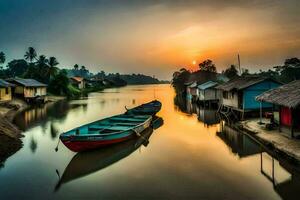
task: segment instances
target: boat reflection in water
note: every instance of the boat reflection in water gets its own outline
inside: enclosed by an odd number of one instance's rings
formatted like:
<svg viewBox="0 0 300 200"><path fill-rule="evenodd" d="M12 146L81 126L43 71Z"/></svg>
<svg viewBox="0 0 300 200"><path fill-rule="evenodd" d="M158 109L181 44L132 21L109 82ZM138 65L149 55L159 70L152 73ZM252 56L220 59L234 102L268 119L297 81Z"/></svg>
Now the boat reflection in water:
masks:
<svg viewBox="0 0 300 200"><path fill-rule="evenodd" d="M160 128L163 124L163 119L159 117L159 118L155 119L152 125L153 128L148 128L142 132L140 137L133 139L117 144L91 151L77 153L72 159L64 171L63 175L60 177L59 181L55 187L56 192L61 186L63 184L71 181L88 175L105 168L128 156L136 150L142 145L147 146L154 129Z"/></svg>
<svg viewBox="0 0 300 200"><path fill-rule="evenodd" d="M221 132L217 132L217 136L225 142L231 150L233 154L237 155L242 159L246 158L250 156L254 156L259 157L260 164L261 165L257 167L256 171L269 180L277 194L283 199L291 200L294 199L298 199L300 180L300 169L291 163L286 160L282 157L274 152L270 150L265 146L257 142L248 136L233 129L221 122Z"/></svg>

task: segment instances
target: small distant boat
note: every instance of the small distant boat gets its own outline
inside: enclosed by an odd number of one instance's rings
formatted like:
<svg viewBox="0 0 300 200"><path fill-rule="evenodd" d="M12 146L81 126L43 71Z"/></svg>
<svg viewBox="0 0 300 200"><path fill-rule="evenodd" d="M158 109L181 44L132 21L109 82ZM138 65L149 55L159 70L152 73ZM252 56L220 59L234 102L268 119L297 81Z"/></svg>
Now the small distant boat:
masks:
<svg viewBox="0 0 300 200"><path fill-rule="evenodd" d="M131 109L128 109L126 113L130 114L145 115L151 115L153 116L161 110L162 105L160 101L156 100L149 102L136 107Z"/></svg>
<svg viewBox="0 0 300 200"><path fill-rule="evenodd" d="M129 139L139 134L151 125L152 117L151 115L143 115L121 114L123 115L118 115L97 121L75 128L71 130L60 135L60 139L66 147L75 152L79 152L94 149L112 144L121 142Z"/></svg>

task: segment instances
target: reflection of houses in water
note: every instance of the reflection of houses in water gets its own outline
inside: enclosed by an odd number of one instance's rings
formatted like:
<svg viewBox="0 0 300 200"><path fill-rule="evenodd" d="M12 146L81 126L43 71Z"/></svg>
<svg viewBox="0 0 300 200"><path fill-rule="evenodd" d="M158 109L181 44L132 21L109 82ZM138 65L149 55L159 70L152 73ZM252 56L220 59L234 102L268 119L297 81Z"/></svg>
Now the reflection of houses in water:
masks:
<svg viewBox="0 0 300 200"><path fill-rule="evenodd" d="M186 103L186 113L191 114L197 114L197 105L192 103L191 101L187 100Z"/></svg>
<svg viewBox="0 0 300 200"><path fill-rule="evenodd" d="M199 122L200 121L201 121L205 124L209 126L210 125L218 124L220 122L217 112L217 110L210 109L206 109L202 107L199 107L198 105L197 113Z"/></svg>
<svg viewBox="0 0 300 200"><path fill-rule="evenodd" d="M246 157L248 156L257 154L261 152L261 147L254 141L244 134L237 131L225 125L223 126L222 127L222 131L217 133L217 136L221 138L231 149L234 154L238 154L239 157Z"/></svg>
<svg viewBox="0 0 300 200"><path fill-rule="evenodd" d="M39 107L29 108L31 109L26 110L15 117L14 121L18 126L20 128L23 130L25 130L31 126L36 122L40 121L46 117L46 111L48 106L46 103L46 105Z"/></svg>
<svg viewBox="0 0 300 200"><path fill-rule="evenodd" d="M260 154L260 173L265 177L272 183L273 187L276 192L282 199L286 199L290 200L299 199L300 173L300 169L289 162L280 158L276 159L273 157L278 157L276 153L271 151L264 146L251 139L251 138L244 134L236 131L225 125L221 127L223 132L218 132L217 135L219 137L231 148L233 153L238 154L239 157L243 158L251 155Z"/></svg>
<svg viewBox="0 0 300 200"><path fill-rule="evenodd" d="M64 118L70 109L81 107L86 110L86 105L84 104L80 105L74 104L70 104L66 101L60 101L53 104L46 104L41 106L33 107L30 108L20 113L14 118L14 122L20 129L24 131L31 127L32 127L37 124L43 122L47 122L47 119L51 118L60 119Z"/></svg>
<svg viewBox="0 0 300 200"><path fill-rule="evenodd" d="M217 110L211 109L206 108L198 105L199 104L191 103L191 101L187 101L187 112L190 114L197 114L198 118L198 120L202 122L206 125L211 126L209 125L214 125L219 123L219 118L217 112Z"/></svg>
<svg viewBox="0 0 300 200"><path fill-rule="evenodd" d="M260 159L261 167L260 165L261 174L265 176L272 184L275 191L279 194L282 199L293 200L299 199L300 174L299 168L296 167L286 161L280 160L279 161L270 156L269 154L265 153L261 153Z"/></svg>

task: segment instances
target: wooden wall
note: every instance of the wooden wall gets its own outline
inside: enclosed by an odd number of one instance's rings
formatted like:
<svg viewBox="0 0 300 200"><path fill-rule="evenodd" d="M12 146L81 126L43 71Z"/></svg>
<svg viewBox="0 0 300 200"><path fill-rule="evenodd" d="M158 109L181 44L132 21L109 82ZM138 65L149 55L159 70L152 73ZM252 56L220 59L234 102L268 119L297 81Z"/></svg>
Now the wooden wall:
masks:
<svg viewBox="0 0 300 200"><path fill-rule="evenodd" d="M11 88L9 87L7 88L0 88L0 102L3 101L10 101L12 98L11 92Z"/></svg>

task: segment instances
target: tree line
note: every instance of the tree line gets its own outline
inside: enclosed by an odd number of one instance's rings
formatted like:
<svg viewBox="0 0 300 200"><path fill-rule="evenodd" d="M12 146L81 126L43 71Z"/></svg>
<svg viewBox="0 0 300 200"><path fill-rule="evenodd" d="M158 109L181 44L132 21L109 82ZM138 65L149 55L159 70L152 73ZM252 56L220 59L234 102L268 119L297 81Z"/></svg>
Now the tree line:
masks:
<svg viewBox="0 0 300 200"><path fill-rule="evenodd" d="M9 78L13 78L17 77L22 78L31 78L39 81L43 83L48 84L48 92L56 95L60 95L75 96L79 95L80 91L72 86L68 77L67 70L65 69L60 69L57 67L59 64L58 60L53 56L48 57L44 55L38 55L37 51L33 47L29 47L24 54L23 58L19 59L14 59L7 63L6 67L4 65L6 61L6 56L4 52L0 52L0 78L4 79ZM79 70L86 72L87 70L83 67Z"/></svg>
<svg viewBox="0 0 300 200"><path fill-rule="evenodd" d="M75 64L72 68L67 69L62 67L62 69L58 68L59 62L54 56L46 57L48 56L41 54L40 56L34 47L29 47L25 52L23 58L19 59L14 59L10 61L5 65L6 61L6 56L4 52L0 51L0 78L4 79L17 77L22 78L31 78L39 81L43 83L48 84L48 92L57 95L77 96L80 92L77 88L73 87L68 77L79 76L88 79L94 78L100 80L105 80L109 81L112 85L117 86L123 86L127 84L150 84L161 83L159 80L153 77L140 74L130 74L108 73L101 71L95 74L91 73L84 65Z"/></svg>
<svg viewBox="0 0 300 200"><path fill-rule="evenodd" d="M286 59L282 65L272 67L271 69L265 70L260 70L254 73L250 73L249 69L245 68L240 69L235 65L231 65L220 73L222 74L230 79L233 79L237 77L251 76L251 75L267 77L272 78L280 82L284 83L288 83L292 81L300 79L300 59L296 57ZM175 89L177 93L179 93L185 90L184 84L194 72L189 71L184 66L178 71L174 71L172 79L172 84ZM215 65L212 60L207 59L199 64L199 69L196 73L200 71L210 72L213 73L217 73L217 69Z"/></svg>

